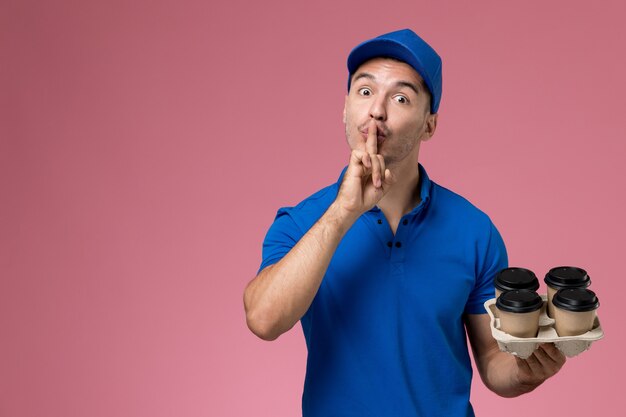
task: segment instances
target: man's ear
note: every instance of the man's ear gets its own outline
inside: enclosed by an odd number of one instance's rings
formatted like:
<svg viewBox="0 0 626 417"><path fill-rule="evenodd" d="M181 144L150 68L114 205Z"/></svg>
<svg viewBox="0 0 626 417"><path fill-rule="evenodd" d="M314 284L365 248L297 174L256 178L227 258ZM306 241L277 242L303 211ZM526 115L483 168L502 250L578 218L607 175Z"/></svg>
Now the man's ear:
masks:
<svg viewBox="0 0 626 417"><path fill-rule="evenodd" d="M343 115L343 122L345 125L346 121L346 109L348 97L346 94L344 102Z"/></svg>
<svg viewBox="0 0 626 417"><path fill-rule="evenodd" d="M438 113L434 113L436 114L429 114L427 117L426 124L426 128L423 135L422 136L422 141L426 141L430 139L434 134L436 130L438 117Z"/></svg>

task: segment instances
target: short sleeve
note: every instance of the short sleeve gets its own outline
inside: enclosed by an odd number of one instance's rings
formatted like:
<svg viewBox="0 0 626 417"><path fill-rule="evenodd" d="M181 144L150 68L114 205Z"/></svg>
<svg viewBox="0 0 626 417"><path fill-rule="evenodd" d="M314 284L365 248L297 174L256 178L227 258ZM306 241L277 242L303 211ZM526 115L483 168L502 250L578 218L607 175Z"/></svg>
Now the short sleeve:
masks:
<svg viewBox="0 0 626 417"><path fill-rule="evenodd" d="M268 266L278 262L293 248L303 235L302 231L298 227L290 214L291 208L280 208L273 223L270 227L264 239L262 253L262 262L257 274Z"/></svg>
<svg viewBox="0 0 626 417"><path fill-rule="evenodd" d="M466 304L465 314L485 314L484 302L495 297L494 277L501 270L508 267L508 258L506 248L503 239L493 223L490 220L490 230L486 245L480 245L485 248L479 256L483 259L478 260L479 267L475 285Z"/></svg>

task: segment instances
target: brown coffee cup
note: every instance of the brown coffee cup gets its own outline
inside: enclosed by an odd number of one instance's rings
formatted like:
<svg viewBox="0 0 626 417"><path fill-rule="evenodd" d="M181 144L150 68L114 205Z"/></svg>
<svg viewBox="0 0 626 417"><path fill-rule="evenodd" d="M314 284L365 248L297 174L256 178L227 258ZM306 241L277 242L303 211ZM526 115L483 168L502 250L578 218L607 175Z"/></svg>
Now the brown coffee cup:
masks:
<svg viewBox="0 0 626 417"><path fill-rule="evenodd" d="M513 336L523 338L529 338L536 337L539 329L539 318L543 301L541 297L536 292L528 290L517 290L504 292L497 298L496 303L497 315L500 321L500 330Z"/></svg>
<svg viewBox="0 0 626 417"><path fill-rule="evenodd" d="M547 286L547 298L548 296L547 311L549 316L554 318L553 305L553 298L557 291L561 289L576 288L586 288L591 284L591 280L586 271L581 268L570 266L561 266L550 269L550 270L543 279Z"/></svg>
<svg viewBox="0 0 626 417"><path fill-rule="evenodd" d="M580 335L592 330L596 315L596 311L599 306L599 301L596 295L593 291L583 288L572 288L570 289L561 289L556 292L553 299L555 329L559 337Z"/></svg>

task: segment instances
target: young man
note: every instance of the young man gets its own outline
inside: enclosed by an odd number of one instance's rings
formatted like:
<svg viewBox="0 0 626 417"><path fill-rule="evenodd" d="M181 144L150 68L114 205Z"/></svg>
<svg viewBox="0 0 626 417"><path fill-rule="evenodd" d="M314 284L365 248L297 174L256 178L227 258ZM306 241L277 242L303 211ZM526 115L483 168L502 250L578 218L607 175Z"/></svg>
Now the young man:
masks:
<svg viewBox="0 0 626 417"><path fill-rule="evenodd" d="M248 327L264 340L273 340L301 321L308 349L307 369L302 404L304 416L473 416L469 397L472 372L466 341L467 332L481 377L489 389L508 398L531 391L561 368L566 358L551 344L542 346L526 361L500 351L490 332L489 320L482 303L494 295L493 279L496 273L508 265L505 245L490 218L462 197L432 182L418 159L420 145L435 134L441 91L441 60L437 53L411 30L399 30L359 44L348 56L349 83L344 110L346 137L352 153L336 184L322 189L294 207L280 209L264 241L262 263L257 275L245 289L244 300Z"/></svg>

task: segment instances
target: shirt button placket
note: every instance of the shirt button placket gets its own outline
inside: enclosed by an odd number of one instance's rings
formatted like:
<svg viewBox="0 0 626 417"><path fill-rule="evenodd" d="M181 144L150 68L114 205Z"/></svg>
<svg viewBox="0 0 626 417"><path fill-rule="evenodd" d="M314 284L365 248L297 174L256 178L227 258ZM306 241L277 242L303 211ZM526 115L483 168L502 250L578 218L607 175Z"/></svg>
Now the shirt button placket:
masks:
<svg viewBox="0 0 626 417"><path fill-rule="evenodd" d="M408 219L404 218L401 222L401 226L397 229L395 237L395 244L392 244L392 242L388 242L388 246L392 247L392 259L394 263L398 263L398 266L404 262L405 254L405 250L403 246L403 240L407 234L405 230L408 223ZM401 268L403 269L403 265Z"/></svg>

